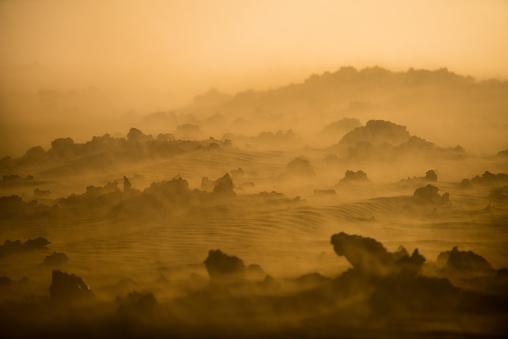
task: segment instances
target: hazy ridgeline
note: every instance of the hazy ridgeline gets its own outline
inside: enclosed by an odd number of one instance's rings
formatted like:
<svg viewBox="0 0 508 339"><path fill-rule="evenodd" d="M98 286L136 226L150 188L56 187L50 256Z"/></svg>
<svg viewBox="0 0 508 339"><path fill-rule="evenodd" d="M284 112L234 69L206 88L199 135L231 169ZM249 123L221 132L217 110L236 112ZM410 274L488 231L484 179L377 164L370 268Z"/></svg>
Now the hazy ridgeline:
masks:
<svg viewBox="0 0 508 339"><path fill-rule="evenodd" d="M100 119L81 115L108 100L98 100L95 93L47 91L11 97L4 93L2 110L52 112L45 121L31 123L40 131L33 139L2 146L7 155L0 162L0 337L342 337L467 338L504 337L508 331L508 83L504 81L479 81L443 70L394 72L379 68L356 69L347 66L335 72L311 76L304 82L266 91L248 91L229 96L212 89L181 109ZM68 107L75 107L77 129L49 128ZM5 120L6 126L22 126L30 120L22 114Z"/></svg>
<svg viewBox="0 0 508 339"><path fill-rule="evenodd" d="M292 135L277 135L279 139L295 137L286 141L291 148L309 146L324 147L338 141L351 125L340 128L322 130L342 118L354 118L364 122L375 119L389 120L407 126L414 134L422 136L442 146L455 146L459 144L474 154L494 154L507 147L505 134L508 123L506 111L508 104L508 82L501 80L478 80L442 69L432 71L415 69L396 72L377 67L362 68L343 67L335 71L312 75L302 82L267 90L248 90L229 95L213 89L195 97L191 103L180 108L168 109L168 103L160 103L154 106L148 103L161 101L149 93L118 92L97 88L52 88L32 90L21 88L12 89L0 87L0 110L2 142L0 155L19 155L36 143L48 148L51 140L67 135L83 142L98 134L123 135L128 128L134 126L152 134L174 132L175 137L190 139L229 137L244 143L262 146L284 140L262 140L261 132L293 131Z"/></svg>

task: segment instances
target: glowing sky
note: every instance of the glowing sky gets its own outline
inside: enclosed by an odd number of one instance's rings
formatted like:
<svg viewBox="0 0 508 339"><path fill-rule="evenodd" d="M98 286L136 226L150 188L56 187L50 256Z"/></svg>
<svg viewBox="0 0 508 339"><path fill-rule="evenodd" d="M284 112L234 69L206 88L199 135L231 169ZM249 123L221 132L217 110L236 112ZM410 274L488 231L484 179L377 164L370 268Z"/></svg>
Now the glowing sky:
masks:
<svg viewBox="0 0 508 339"><path fill-rule="evenodd" d="M135 86L148 89L178 84L181 91L194 91L214 86L230 91L250 87L266 87L300 80L310 73L336 69L342 65L366 66L375 64L395 69L447 67L455 71L479 77L508 77L508 0L444 0L340 1L258 0L254 1L206 0L199 1L127 0L0 0L0 66L4 75L4 84L34 86L93 86L108 87Z"/></svg>

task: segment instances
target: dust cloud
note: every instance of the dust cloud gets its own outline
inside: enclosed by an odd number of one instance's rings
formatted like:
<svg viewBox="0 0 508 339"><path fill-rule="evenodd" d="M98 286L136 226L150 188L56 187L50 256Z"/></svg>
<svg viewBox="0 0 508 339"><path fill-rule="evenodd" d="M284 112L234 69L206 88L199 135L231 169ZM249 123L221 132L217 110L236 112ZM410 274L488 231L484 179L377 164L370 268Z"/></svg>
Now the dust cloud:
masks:
<svg viewBox="0 0 508 339"><path fill-rule="evenodd" d="M508 7L504 1L480 2L392 1L390 5L372 1L348 2L188 1L6 1L0 1L0 337L18 338L503 338L508 334L508 90L507 48L498 42L508 40Z"/></svg>

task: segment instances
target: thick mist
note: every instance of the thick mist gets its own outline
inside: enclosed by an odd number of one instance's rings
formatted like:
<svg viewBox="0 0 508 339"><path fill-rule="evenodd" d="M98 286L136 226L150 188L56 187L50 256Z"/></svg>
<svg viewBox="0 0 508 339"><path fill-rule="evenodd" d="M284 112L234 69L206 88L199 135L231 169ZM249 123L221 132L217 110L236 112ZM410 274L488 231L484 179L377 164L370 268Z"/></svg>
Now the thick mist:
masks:
<svg viewBox="0 0 508 339"><path fill-rule="evenodd" d="M0 3L0 338L505 338L508 332L508 104L507 58L508 7L505 1L385 1L332 2L248 1L7 1Z"/></svg>

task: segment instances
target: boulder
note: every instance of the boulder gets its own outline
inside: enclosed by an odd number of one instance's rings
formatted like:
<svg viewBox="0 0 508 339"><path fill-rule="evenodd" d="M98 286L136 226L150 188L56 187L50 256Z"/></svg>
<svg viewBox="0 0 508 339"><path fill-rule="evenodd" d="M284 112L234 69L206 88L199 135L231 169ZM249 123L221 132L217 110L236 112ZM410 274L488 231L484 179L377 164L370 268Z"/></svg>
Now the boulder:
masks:
<svg viewBox="0 0 508 339"><path fill-rule="evenodd" d="M331 242L337 255L345 257L353 267L354 270L363 274L381 276L391 274L417 275L426 259L419 253L416 248L410 256L405 248L401 247L397 252L390 252L378 241L372 238L355 235L350 235L343 232L331 236Z"/></svg>
<svg viewBox="0 0 508 339"><path fill-rule="evenodd" d="M344 177L340 180L339 184L354 183L365 183L369 182L367 175L364 171L360 170L356 171L351 170L347 170Z"/></svg>
<svg viewBox="0 0 508 339"><path fill-rule="evenodd" d="M53 253L45 257L44 261L43 262L44 265L53 266L60 266L68 262L69 258L68 257L65 253L57 252L53 252Z"/></svg>
<svg viewBox="0 0 508 339"><path fill-rule="evenodd" d="M227 172L224 176L216 180L213 190L213 193L218 194L230 195L234 195L234 185L231 177Z"/></svg>
<svg viewBox="0 0 508 339"><path fill-rule="evenodd" d="M211 279L213 280L232 279L239 278L243 277L245 269L244 262L240 258L223 253L221 250L217 249L218 250L210 250L208 256L204 262L206 268Z"/></svg>
<svg viewBox="0 0 508 339"><path fill-rule="evenodd" d="M439 194L439 188L433 185L429 184L425 186L417 188L414 192L413 199L415 202L427 204L440 204L445 203L449 201L449 194L447 193Z"/></svg>
<svg viewBox="0 0 508 339"><path fill-rule="evenodd" d="M52 280L50 288L50 296L51 300L61 302L69 302L85 300L89 299L93 297L93 293L88 286L83 280L82 278L76 275L63 272L59 270L53 270L52 275Z"/></svg>

